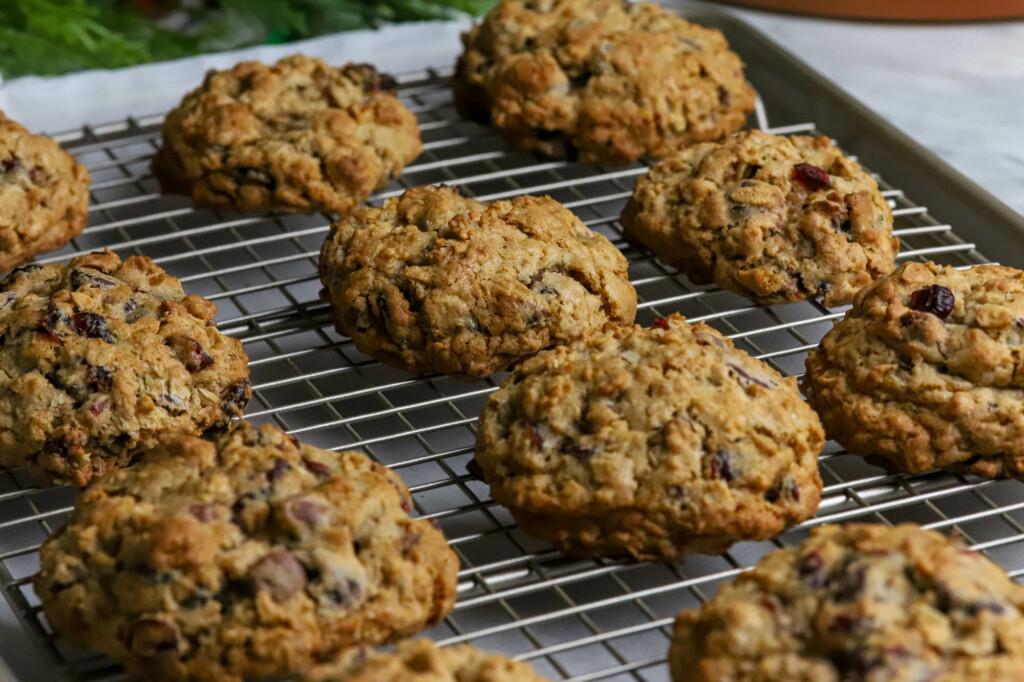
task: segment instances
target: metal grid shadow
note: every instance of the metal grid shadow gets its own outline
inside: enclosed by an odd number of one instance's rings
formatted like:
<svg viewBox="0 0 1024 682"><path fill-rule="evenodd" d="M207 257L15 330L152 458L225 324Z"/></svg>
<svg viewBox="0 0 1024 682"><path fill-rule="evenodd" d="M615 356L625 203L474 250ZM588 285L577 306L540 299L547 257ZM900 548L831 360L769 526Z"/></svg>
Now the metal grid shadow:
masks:
<svg viewBox="0 0 1024 682"><path fill-rule="evenodd" d="M486 487L465 472L472 453L476 415L502 376L469 384L438 375L416 376L375 363L333 332L325 305L319 301L316 259L329 222L327 216L239 215L194 208L186 198L161 196L147 164L159 141L160 116L74 131L59 138L90 170L93 177L90 227L66 249L39 260L60 263L77 254L108 246L122 255L147 255L183 281L187 291L217 301L220 329L242 339L252 363L254 393L247 418L273 422L315 445L332 449L360 449L399 472L413 491L419 514L437 519L462 560L458 603L452 615L427 635L447 643L468 641L530 660L543 676L575 680L668 680L665 659L672 617L683 607L695 607L725 581L775 547L801 542L812 525L858 519L891 523L906 521L958 532L1017 576L1024 572L1024 555L1014 544L1024 539L1024 509L1018 482L980 481L939 473L907 477L883 472L829 444L820 461L826 491L817 517L769 542L739 544L721 556L695 557L680 565L569 558L518 532L506 511L490 502ZM371 199L378 202L413 186L444 181L484 200L524 194L550 194L625 251L640 300L638 322L647 326L658 316L678 311L694 321L703 319L734 339L738 346L792 376L801 373L805 354L843 312L810 302L764 307L712 286L699 287L623 240L617 217L645 164L609 168L546 160L509 152L495 134L458 118L451 105L446 74L430 71L401 78L400 96L420 118L425 151L396 184ZM71 646L50 634L30 585L40 541L66 518L75 490L36 488L23 470L0 470L0 588L45 656L73 680L124 680L124 672L109 660ZM927 259L962 266L985 262L983 255L900 191L878 178L894 212L902 259ZM756 124L773 132L819 134L813 122L773 129L761 105Z"/></svg>

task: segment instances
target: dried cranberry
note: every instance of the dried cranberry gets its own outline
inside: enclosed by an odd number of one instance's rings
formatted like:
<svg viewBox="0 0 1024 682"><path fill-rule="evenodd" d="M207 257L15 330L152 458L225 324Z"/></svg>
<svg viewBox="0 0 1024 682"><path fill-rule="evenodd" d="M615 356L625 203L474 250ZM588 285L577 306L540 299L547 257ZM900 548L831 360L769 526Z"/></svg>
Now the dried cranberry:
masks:
<svg viewBox="0 0 1024 682"><path fill-rule="evenodd" d="M793 177L809 190L816 191L826 189L831 187L830 175L820 168L810 164L805 163L795 164L793 171Z"/></svg>
<svg viewBox="0 0 1024 682"><path fill-rule="evenodd" d="M104 412L110 409L110 402L107 400L96 400L90 407L90 413L94 416L98 416Z"/></svg>
<svg viewBox="0 0 1024 682"><path fill-rule="evenodd" d="M98 338L108 343L114 343L114 338L110 330L109 325L105 317L97 313L87 312L74 312L73 319L73 329L78 334L84 335L90 338Z"/></svg>
<svg viewBox="0 0 1024 682"><path fill-rule="evenodd" d="M302 460L303 465L312 473L317 477L323 479L330 478L332 473L330 468L324 464L304 457Z"/></svg>
<svg viewBox="0 0 1024 682"><path fill-rule="evenodd" d="M913 292L910 297L910 307L916 311L934 314L941 319L947 318L955 306L955 296L951 290L941 285L929 285Z"/></svg>
<svg viewBox="0 0 1024 682"><path fill-rule="evenodd" d="M526 430L529 441L537 450L542 450L544 445L543 440L539 434L536 426L532 423L527 423Z"/></svg>
<svg viewBox="0 0 1024 682"><path fill-rule="evenodd" d="M206 523L216 520L217 516L217 506L213 504L200 503L190 505L189 510L191 515L201 522Z"/></svg>
<svg viewBox="0 0 1024 682"><path fill-rule="evenodd" d="M407 528L402 538L401 551L404 556L420 543L422 536L420 533Z"/></svg>
<svg viewBox="0 0 1024 682"><path fill-rule="evenodd" d="M841 633L853 633L863 625L863 619L850 615L841 613L834 617L828 627L829 631Z"/></svg>
<svg viewBox="0 0 1024 682"><path fill-rule="evenodd" d="M731 100L729 91L723 86L718 86L717 92L718 96L718 100L720 105L725 107L729 106L730 100Z"/></svg>
<svg viewBox="0 0 1024 682"><path fill-rule="evenodd" d="M718 450L711 458L709 469L709 475L711 479L720 479L728 482L733 480L733 473L731 469L729 452L722 450Z"/></svg>
<svg viewBox="0 0 1024 682"><path fill-rule="evenodd" d="M852 568L847 567L846 571L839 577L835 584L833 591L833 598L838 602L845 602L854 601L860 596L864 589L866 582L867 567L862 564Z"/></svg>
<svg viewBox="0 0 1024 682"><path fill-rule="evenodd" d="M0 161L0 173L7 173L12 171L21 166L21 162L19 158L12 156Z"/></svg>
<svg viewBox="0 0 1024 682"><path fill-rule="evenodd" d="M667 320L663 317L659 317L652 323L651 328L656 329L668 330L670 328Z"/></svg>
<svg viewBox="0 0 1024 682"><path fill-rule="evenodd" d="M207 369L214 364L214 359L196 339L183 335L172 335L166 339L166 344L174 350L179 359L189 372L193 373Z"/></svg>

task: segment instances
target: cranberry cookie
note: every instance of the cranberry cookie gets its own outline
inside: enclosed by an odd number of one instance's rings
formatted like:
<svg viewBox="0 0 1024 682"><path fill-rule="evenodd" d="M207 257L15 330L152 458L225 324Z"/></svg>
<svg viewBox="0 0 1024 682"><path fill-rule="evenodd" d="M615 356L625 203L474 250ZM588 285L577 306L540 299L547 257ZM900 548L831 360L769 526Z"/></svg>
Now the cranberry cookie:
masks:
<svg viewBox="0 0 1024 682"><path fill-rule="evenodd" d="M439 531L426 521L409 518L413 500L397 475L358 452L333 453L305 445L275 427L242 424L215 442L182 436L164 443L133 467L99 479L79 497L68 523L43 544L35 587L48 620L58 633L124 662L129 670L148 680L215 680L226 682L300 672L357 644L377 644L408 636L439 621L454 606L458 560Z"/></svg>
<svg viewBox="0 0 1024 682"><path fill-rule="evenodd" d="M804 387L809 401L821 415L827 434L854 453L879 458L901 470L916 473L939 467L991 477L1024 478L1024 372L1020 359L1024 351L1024 272L1008 267L980 265L964 270L927 263L907 262L888 277L858 293L853 307L808 356Z"/></svg>
<svg viewBox="0 0 1024 682"><path fill-rule="evenodd" d="M454 187L434 186L411 189L380 207L361 207L334 224L320 252L320 275L325 287L321 295L331 303L338 332L353 338L357 349L382 361L411 371L442 372L464 378L482 378L544 348L599 332L606 323L630 324L636 312L636 293L628 279L626 258L603 236L590 230L576 216L552 199L523 196L488 204L462 197Z"/></svg>
<svg viewBox="0 0 1024 682"><path fill-rule="evenodd" d="M439 648L428 640L421 639L400 643L392 653L378 653L361 648L350 650L338 662L317 667L303 678L304 682L545 682L544 678L537 676L528 664L514 661L502 655L483 652L468 644Z"/></svg>
<svg viewBox="0 0 1024 682"><path fill-rule="evenodd" d="M721 143L695 145L654 165L649 173L639 178L633 196L621 216L626 236L649 247L663 261L682 270L695 283L711 282L764 304L776 304L823 296L827 307L848 304L859 289L893 271L900 243L893 236L893 216L874 179L823 137L784 137L756 131L743 132Z"/></svg>
<svg viewBox="0 0 1024 682"><path fill-rule="evenodd" d="M187 95L179 106L168 114L163 126L163 145L152 161L152 169L164 192L190 194L197 204L249 211L281 210L307 212L344 212L361 203L377 188L388 185L422 150L415 116L394 96L395 81L366 64L351 64L336 69L319 60L295 54L270 66L248 61L222 72L211 71L199 88Z"/></svg>
<svg viewBox="0 0 1024 682"><path fill-rule="evenodd" d="M721 32L687 22L653 3L631 3L620 0L512 0L500 3L481 23L463 36L465 52L459 59L453 84L456 105L465 116L482 119L497 127L514 146L551 155L598 163L624 163L646 155L660 157L696 142L716 139L740 129L754 106L755 92L745 83L742 60L731 50Z"/></svg>
<svg viewBox="0 0 1024 682"><path fill-rule="evenodd" d="M243 410L251 395L248 360L239 341L221 334L214 324L216 305L196 295L185 295L179 282L146 258L131 257L122 262L115 253L108 251L77 257L67 265L27 265L12 272L0 284L0 465L31 467L42 482L84 486L93 476L128 464L134 455L172 434L196 434L222 426Z"/></svg>
<svg viewBox="0 0 1024 682"><path fill-rule="evenodd" d="M899 681L960 682L968 679L995 682L1024 679L1024 588L1014 583L996 564L958 542L910 524L896 526L855 524L817 528L803 545L772 551L700 609L679 614L669 657L674 682L868 682Z"/></svg>
<svg viewBox="0 0 1024 682"><path fill-rule="evenodd" d="M814 514L819 503L822 485L816 462L825 440L818 418L800 397L796 382L737 349L721 334L704 324L689 325L680 315L658 319L650 329L623 327L538 354L518 365L486 403L479 421L475 457L496 501L508 507L519 527L568 551L587 554L629 554L639 558L677 560L691 552L718 553L740 539L767 539Z"/></svg>
<svg viewBox="0 0 1024 682"><path fill-rule="evenodd" d="M9 119L0 111L0 273L31 259L35 255L59 249L82 232L88 221L89 188L90 178L88 172L72 155L61 149L57 142L45 136L30 134L24 127Z"/></svg>

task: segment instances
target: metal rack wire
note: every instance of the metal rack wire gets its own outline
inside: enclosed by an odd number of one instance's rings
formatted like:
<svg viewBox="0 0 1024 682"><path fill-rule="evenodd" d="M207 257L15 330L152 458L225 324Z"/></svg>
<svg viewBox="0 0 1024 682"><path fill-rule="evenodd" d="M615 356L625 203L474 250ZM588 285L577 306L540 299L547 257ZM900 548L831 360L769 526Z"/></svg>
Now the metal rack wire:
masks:
<svg viewBox="0 0 1024 682"><path fill-rule="evenodd" d="M437 519L462 560L456 611L427 635L447 643L468 641L531 661L541 674L560 680L668 680L665 658L673 616L682 608L696 606L727 580L775 547L801 542L810 526L853 519L886 522L912 521L943 530L955 529L1017 576L1024 573L1024 508L1018 483L981 481L937 473L914 476L890 475L830 445L820 460L826 491L817 517L771 542L740 544L721 556L695 557L680 565L572 559L518 532L506 511L490 502L486 487L465 472L473 448L475 416L502 376L471 384L439 376L416 376L377 364L332 331L326 308L317 298L316 257L328 224L327 216L235 215L194 208L186 198L160 196L147 164L158 143L160 116L83 129L59 138L89 168L93 178L90 228L67 248L40 261L64 262L72 255L108 246L122 255L145 254L182 280L187 290L217 302L220 329L243 340L252 365L254 398L246 414L250 420L273 422L315 445L333 449L360 449L397 470L413 491L419 513ZM638 323L678 310L692 321L705 320L733 338L740 347L788 374L800 374L804 356L842 312L809 302L763 308L713 286L697 287L644 252L624 244L617 218L644 164L620 168L586 166L510 153L495 134L459 119L452 109L445 74L432 71L401 78L400 96L419 117L425 142L423 155L405 171L400 184L374 196L376 202L416 185L446 181L486 201L521 194L550 194L619 246L629 258L631 278L640 296ZM29 581L37 566L37 545L67 516L75 490L35 488L24 471L0 470L0 589L47 660L73 680L123 680L124 672L109 660L75 648L54 637L42 617ZM980 253L899 190L878 179L893 208L903 259L929 259L963 266L986 261ZM813 122L772 129L763 105L757 115L759 126L780 133L818 133Z"/></svg>

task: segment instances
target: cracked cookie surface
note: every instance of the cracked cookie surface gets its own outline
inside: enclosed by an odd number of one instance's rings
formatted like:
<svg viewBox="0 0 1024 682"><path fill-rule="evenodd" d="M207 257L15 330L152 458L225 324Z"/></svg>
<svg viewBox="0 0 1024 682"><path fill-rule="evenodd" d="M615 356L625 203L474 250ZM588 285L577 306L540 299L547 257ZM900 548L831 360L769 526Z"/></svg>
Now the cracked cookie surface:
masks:
<svg viewBox="0 0 1024 682"><path fill-rule="evenodd" d="M249 211L281 210L307 212L325 211L341 213L351 209L394 178L418 155L422 147L415 117L394 95L395 81L366 63L332 67L320 60L295 54L271 66L246 61L227 71L208 73L201 87L185 96L181 104L169 113L163 125L163 145L153 159L152 169L165 192L189 194L197 204Z"/></svg>
<svg viewBox="0 0 1024 682"><path fill-rule="evenodd" d="M820 414L828 435L856 454L877 458L907 472L919 473L938 467L993 477L1024 478L1024 396L1024 272L1009 267L982 265L964 269L908 261L888 277L859 292L852 309L825 336L818 347L808 355L804 387L809 401Z"/></svg>
<svg viewBox="0 0 1024 682"><path fill-rule="evenodd" d="M88 172L73 156L62 149L56 141L41 135L30 134L25 128L0 112L0 272L4 272L40 254L60 249L84 230L88 220L89 188L90 178Z"/></svg>
<svg viewBox="0 0 1024 682"><path fill-rule="evenodd" d="M702 323L690 326L679 314L657 320L651 329L621 328L540 353L517 366L483 407L478 427L475 458L495 500L508 508L521 528L568 551L590 554L630 554L638 558L678 560L688 553L719 553L739 539L767 539L816 512L822 489L816 461L825 439L817 417L799 395L795 382L736 348L717 331Z"/></svg>
<svg viewBox="0 0 1024 682"><path fill-rule="evenodd" d="M649 247L660 260L680 269L699 285L710 282L764 304L784 303L822 296L827 307L848 304L862 287L893 271L900 243L893 236L892 211L872 178L824 137L778 136L755 130L741 133L721 143L698 144L655 164L647 174L639 178L633 195L621 217L626 236Z"/></svg>
<svg viewBox="0 0 1024 682"><path fill-rule="evenodd" d="M463 35L464 52L458 61L453 85L456 105L464 115L489 121L515 146L559 157L576 157L582 162L624 163L646 155L659 157L696 142L717 139L741 128L754 106L754 92L745 82L742 62L719 31L692 24L653 3L630 3L619 0L537 0L501 2L482 22Z"/></svg>
<svg viewBox="0 0 1024 682"><path fill-rule="evenodd" d="M274 426L256 427L244 422L214 442L184 436L165 442L132 468L100 478L79 497L67 524L43 544L35 586L50 624L63 635L124 662L131 671L153 680L205 679L231 682L302 671L357 644L380 644L412 634L439 621L454 605L458 560L439 531L429 521L409 518L413 499L398 475L357 452L334 453L303 444Z"/></svg>
<svg viewBox="0 0 1024 682"><path fill-rule="evenodd" d="M684 611L677 617L669 661L675 682L959 682L966 679L988 682L1024 679L1024 588L1014 583L998 565L956 541L914 525L853 524L816 528L802 545L774 551L764 556L752 570L741 574L698 610Z"/></svg>
<svg viewBox="0 0 1024 682"><path fill-rule="evenodd" d="M68 265L28 265L12 271L0 284L0 465L30 467L42 482L84 485L97 474L127 465L135 454L156 444L159 439L175 433L196 434L225 425L244 408L250 397L248 360L239 341L221 334L214 324L215 304L196 295L185 295L179 282L146 258L131 257L122 262L115 253L108 251L75 257Z"/></svg>
<svg viewBox="0 0 1024 682"><path fill-rule="evenodd" d="M636 293L628 279L626 258L603 236L590 230L571 212L552 199L526 196L486 204L460 195L456 187L434 186L411 189L380 207L361 207L333 225L320 253L320 274L338 332L352 338L359 351L409 371L437 371L464 378L482 378L542 349L599 332L606 323L631 324L636 311Z"/></svg>
<svg viewBox="0 0 1024 682"><path fill-rule="evenodd" d="M439 648L429 640L421 639L400 643L392 653L375 652L357 648L348 652L337 662L318 667L304 677L302 682L545 682L545 678L538 677L527 663L517 662L503 655L482 651L468 644Z"/></svg>

